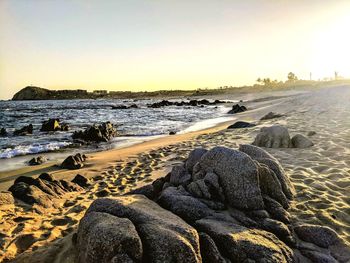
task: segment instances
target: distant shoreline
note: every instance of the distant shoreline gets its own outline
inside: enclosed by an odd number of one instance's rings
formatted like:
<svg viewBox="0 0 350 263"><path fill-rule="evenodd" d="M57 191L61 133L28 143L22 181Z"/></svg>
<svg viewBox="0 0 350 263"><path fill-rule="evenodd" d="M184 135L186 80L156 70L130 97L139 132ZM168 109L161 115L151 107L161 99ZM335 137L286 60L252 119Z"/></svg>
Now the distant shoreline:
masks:
<svg viewBox="0 0 350 263"><path fill-rule="evenodd" d="M323 81L302 80L282 82L275 82L265 85L256 84L252 86L243 86L239 87L227 86L212 89L182 90L174 90L144 91L133 92L131 91L118 91L96 90L92 92L83 89L67 90L54 90L33 86L28 86L20 90L13 96L12 100L16 101L29 100L62 100L85 99L134 99L157 98L186 97L193 97L226 94L238 94L256 92L271 91L297 89L310 89L328 87L334 85L350 84L350 79L343 79L339 80Z"/></svg>

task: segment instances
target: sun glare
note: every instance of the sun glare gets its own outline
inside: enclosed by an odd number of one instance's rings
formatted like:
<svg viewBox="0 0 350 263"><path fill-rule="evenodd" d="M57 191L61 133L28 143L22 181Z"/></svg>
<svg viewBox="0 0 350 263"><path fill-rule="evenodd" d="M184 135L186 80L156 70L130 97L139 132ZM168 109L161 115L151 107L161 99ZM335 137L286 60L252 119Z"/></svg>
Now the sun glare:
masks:
<svg viewBox="0 0 350 263"><path fill-rule="evenodd" d="M314 79L329 77L334 77L335 72L337 72L339 76L346 77L350 77L350 54L349 50L350 42L350 36L348 33L348 28L350 24L350 16L345 15L335 19L334 22L328 23L327 25L320 27L321 29L316 35L313 46L312 67Z"/></svg>

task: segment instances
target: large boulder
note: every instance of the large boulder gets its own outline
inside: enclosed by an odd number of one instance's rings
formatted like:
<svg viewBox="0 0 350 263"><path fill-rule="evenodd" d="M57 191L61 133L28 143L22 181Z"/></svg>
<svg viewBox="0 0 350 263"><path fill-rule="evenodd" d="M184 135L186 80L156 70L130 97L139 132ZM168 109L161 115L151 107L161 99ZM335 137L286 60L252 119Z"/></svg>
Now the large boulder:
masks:
<svg viewBox="0 0 350 263"><path fill-rule="evenodd" d="M195 165L200 159L207 151L206 149L202 148L197 148L192 151L191 152L188 157L185 163L186 170L190 173L192 173L193 169L193 168Z"/></svg>
<svg viewBox="0 0 350 263"><path fill-rule="evenodd" d="M289 263L293 262L293 251L274 235L266 231L254 229L250 229L230 222L217 221L212 219L201 219L196 222L196 228L210 236L216 244L219 250L223 252L228 259L232 262L250 262Z"/></svg>
<svg viewBox="0 0 350 263"><path fill-rule="evenodd" d="M291 145L291 141L289 133L287 128L283 126L279 125L273 125L275 126L267 127L263 127L257 135L253 143L253 145L260 146L258 147L277 148L289 148Z"/></svg>
<svg viewBox="0 0 350 263"><path fill-rule="evenodd" d="M87 211L79 226L77 244L77 250L79 262L85 262L87 250L86 245L86 238L94 238L93 243L97 253L103 253L100 249L107 249L106 253L109 255L109 262L120 262L111 260L114 256L118 256L115 260L120 260L119 255L126 255L130 258L134 257L134 260L142 258L144 262L202 262L199 247L199 239L197 231L177 216L162 208L154 202L141 195L126 195L128 196L117 197L113 199L98 199L93 202ZM97 230L93 228L93 235L86 236L86 222L90 220L104 232L97 234ZM129 245L118 245L126 241L127 236L126 229L120 229L121 223L120 218L124 218L130 220L122 222L130 229ZM108 218L103 216L94 216L93 220L85 219L92 216L88 215L96 212L100 214L108 213ZM142 251L138 246L138 239L136 234L129 221L133 224L142 243ZM130 248L134 248L133 252L129 254ZM112 250L112 246L117 250ZM143 256L138 256L141 252ZM103 260L107 257L103 256Z"/></svg>
<svg viewBox="0 0 350 263"><path fill-rule="evenodd" d="M78 262L90 263L99 262L103 263L112 262L140 262L143 254L142 242L132 222L126 218L121 218L107 213L99 212L91 212L86 214L80 222L77 237L77 246L79 250L78 255Z"/></svg>
<svg viewBox="0 0 350 263"><path fill-rule="evenodd" d="M113 124L109 122L106 122L99 125L93 125L87 128L86 130L82 131L78 131L74 132L72 136L75 140L77 139L82 140L88 142L106 142L117 135L117 131Z"/></svg>
<svg viewBox="0 0 350 263"><path fill-rule="evenodd" d="M301 134L297 134L293 136L291 140L292 147L297 148L306 148L310 147L314 145L312 141L308 138L305 136Z"/></svg>
<svg viewBox="0 0 350 263"><path fill-rule="evenodd" d="M203 155L198 163L199 168L199 172L205 173L210 173L212 172L218 175L219 179L226 201L230 206L245 209L259 209L263 208L263 202L259 185L258 168L254 161L246 154L239 151L222 147L215 147Z"/></svg>
<svg viewBox="0 0 350 263"><path fill-rule="evenodd" d="M34 125L30 124L26 126L25 126L22 128L14 131L13 135L16 136L23 136L33 134L33 126Z"/></svg>

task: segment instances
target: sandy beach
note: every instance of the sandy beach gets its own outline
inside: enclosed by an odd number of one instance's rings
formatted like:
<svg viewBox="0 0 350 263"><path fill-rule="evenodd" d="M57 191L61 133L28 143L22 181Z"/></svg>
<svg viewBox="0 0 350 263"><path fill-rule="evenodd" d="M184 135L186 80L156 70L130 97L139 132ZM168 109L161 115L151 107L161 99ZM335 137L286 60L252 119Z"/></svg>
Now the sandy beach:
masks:
<svg viewBox="0 0 350 263"><path fill-rule="evenodd" d="M185 160L191 150L200 147L210 149L216 146L223 146L236 149L242 144L251 144L261 128L277 124L287 127L291 135L298 133L307 135L315 145L305 149L273 149L269 148L265 149L280 161L296 190L296 195L289 210L293 220L331 227L349 246L350 238L350 162L349 158L350 122L349 118L350 108L348 101L350 94L350 88L345 86L320 90L291 96L261 99L247 103L248 111L234 115L232 120L204 130L194 132L163 137L129 147L90 154L84 167L78 170L62 170L57 163L50 162L40 166L28 167L0 173L0 191L7 190L18 176L31 176L35 178L46 171L56 178L72 180L76 174L80 174L92 180L93 184L88 188L79 192L71 192L54 200L54 205L50 208L44 208L38 205L31 206L17 200L14 205L2 205L0 209L0 227L1 243L0 260L18 259L13 262L28 262L28 256L36 251L60 242L75 233L80 220L91 203L98 198L118 196L151 182L169 172L173 166ZM225 129L237 120L241 120L257 124L255 127L239 129ZM273 112L283 115L281 117L263 121L259 119L269 112Z"/></svg>

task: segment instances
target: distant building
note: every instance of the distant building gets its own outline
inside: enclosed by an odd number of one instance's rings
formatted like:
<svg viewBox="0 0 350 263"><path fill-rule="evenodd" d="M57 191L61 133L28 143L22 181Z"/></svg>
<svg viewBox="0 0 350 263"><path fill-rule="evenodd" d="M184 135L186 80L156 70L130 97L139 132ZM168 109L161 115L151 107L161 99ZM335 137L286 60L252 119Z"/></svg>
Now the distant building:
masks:
<svg viewBox="0 0 350 263"><path fill-rule="evenodd" d="M108 94L108 91L106 90L94 90L93 93L96 94L103 95Z"/></svg>

